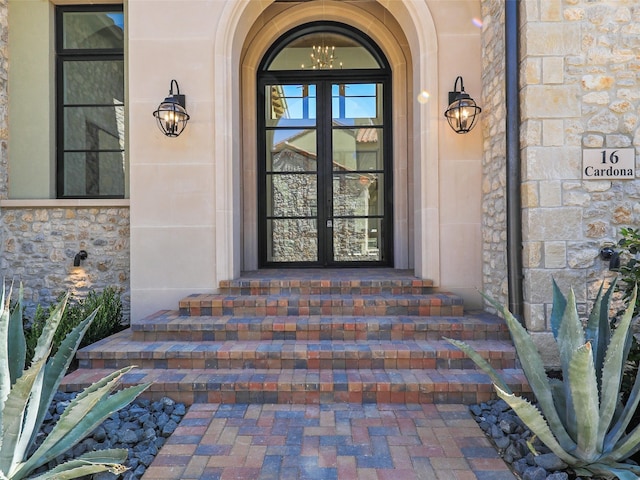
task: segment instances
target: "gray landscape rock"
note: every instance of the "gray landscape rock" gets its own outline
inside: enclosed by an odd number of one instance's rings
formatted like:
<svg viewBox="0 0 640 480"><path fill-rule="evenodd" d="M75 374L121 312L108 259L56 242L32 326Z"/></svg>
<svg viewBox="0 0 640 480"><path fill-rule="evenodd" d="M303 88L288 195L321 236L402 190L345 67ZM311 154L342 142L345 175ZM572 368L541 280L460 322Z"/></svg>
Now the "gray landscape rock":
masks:
<svg viewBox="0 0 640 480"><path fill-rule="evenodd" d="M154 403L144 399L138 399L109 417L85 439L79 443L67 454L59 457L43 468L40 472L88 451L110 448L121 448L129 450L129 456L124 465L130 469L119 477L108 472L94 475L93 480L114 480L118 478L125 480L139 480L152 462L168 436L175 431L181 419L186 413L186 406L166 397ZM74 398L75 394L58 392L49 408L41 432L49 433L67 404Z"/></svg>
<svg viewBox="0 0 640 480"><path fill-rule="evenodd" d="M503 400L494 400L469 407L470 411L479 425L494 444L500 454L522 480L568 480L567 465L554 454L536 438L532 434ZM531 443L531 449L527 443Z"/></svg>
<svg viewBox="0 0 640 480"><path fill-rule="evenodd" d="M548 471L554 471L563 470L567 468L567 464L554 454L552 453L546 453L535 457L535 461L536 465L543 468Z"/></svg>

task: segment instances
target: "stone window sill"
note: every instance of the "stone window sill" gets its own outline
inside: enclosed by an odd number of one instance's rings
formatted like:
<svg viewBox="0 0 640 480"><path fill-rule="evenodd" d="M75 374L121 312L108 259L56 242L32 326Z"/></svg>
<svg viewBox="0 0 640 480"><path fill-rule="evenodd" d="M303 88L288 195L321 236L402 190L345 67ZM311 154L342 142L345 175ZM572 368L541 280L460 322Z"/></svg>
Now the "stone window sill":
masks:
<svg viewBox="0 0 640 480"><path fill-rule="evenodd" d="M0 208L96 208L107 208L111 207L122 208L126 208L130 206L130 199L4 199L0 201Z"/></svg>

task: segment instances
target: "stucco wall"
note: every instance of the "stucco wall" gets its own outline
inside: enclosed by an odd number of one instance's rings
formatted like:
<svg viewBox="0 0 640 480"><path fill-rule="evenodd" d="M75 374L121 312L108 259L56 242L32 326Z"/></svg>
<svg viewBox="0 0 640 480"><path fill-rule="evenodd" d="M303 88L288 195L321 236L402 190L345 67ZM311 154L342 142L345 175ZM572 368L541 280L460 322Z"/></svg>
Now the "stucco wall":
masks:
<svg viewBox="0 0 640 480"><path fill-rule="evenodd" d="M524 243L525 315L528 328L535 333L548 330L552 295L552 276L564 290L573 287L583 310L594 296L601 281L610 275L607 264L598 258L599 249L604 243L615 241L621 226L638 226L640 219L640 183L636 180L582 180L582 149L587 148L609 148L636 147L640 146L638 115L640 107L640 57L640 3L627 1L549 0L529 0L522 3L521 64L523 236Z"/></svg>

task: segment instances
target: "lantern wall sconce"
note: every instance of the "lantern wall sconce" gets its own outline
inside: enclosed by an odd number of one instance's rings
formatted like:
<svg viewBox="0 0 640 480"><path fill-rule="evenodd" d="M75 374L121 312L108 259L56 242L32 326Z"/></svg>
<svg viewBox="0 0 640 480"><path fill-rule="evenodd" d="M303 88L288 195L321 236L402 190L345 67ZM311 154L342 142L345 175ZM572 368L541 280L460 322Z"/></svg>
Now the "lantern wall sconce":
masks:
<svg viewBox="0 0 640 480"><path fill-rule="evenodd" d="M186 110L186 100L185 95L180 94L179 86L176 80L172 80L170 86L170 93L153 113L157 121L158 126L163 133L169 137L176 137L181 134L190 118ZM174 85L177 92L174 95Z"/></svg>
<svg viewBox="0 0 640 480"><path fill-rule="evenodd" d="M451 128L457 133L461 134L468 133L475 125L481 109L476 103L465 91L462 77L458 76L455 81L454 86L454 91L449 93L449 105L444 114ZM460 89L458 92L458 82L460 82Z"/></svg>

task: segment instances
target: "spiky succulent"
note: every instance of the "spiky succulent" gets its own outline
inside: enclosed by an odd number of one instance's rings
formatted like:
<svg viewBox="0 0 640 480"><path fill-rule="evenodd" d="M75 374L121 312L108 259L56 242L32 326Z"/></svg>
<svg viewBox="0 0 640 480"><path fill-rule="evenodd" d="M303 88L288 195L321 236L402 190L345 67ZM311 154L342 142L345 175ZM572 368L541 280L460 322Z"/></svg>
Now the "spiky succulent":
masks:
<svg viewBox="0 0 640 480"><path fill-rule="evenodd" d="M537 407L524 398L515 396L493 368L464 342L446 339L465 352L484 371L492 378L496 392L514 411L534 434L552 451L572 468L577 475L615 477L621 480L637 480L640 475L640 467L626 461L640 449L640 426L628 428L640 401L640 378L636 378L626 404L622 403L621 386L626 360L631 343L631 325L637 292L636 287L625 311L614 330L610 328L609 307L615 282L606 290L601 286L593 308L584 327L579 317L573 290L565 297L554 281L553 288L554 294L551 321L552 331L559 350L563 380L549 378L541 357L530 335L508 309L488 299L501 313L507 324L524 372L537 402Z"/></svg>
<svg viewBox="0 0 640 480"><path fill-rule="evenodd" d="M131 387L111 394L117 386L118 381L130 368L119 370L85 389L69 404L52 430L39 447L35 449L35 441L49 406L86 330L95 316L95 311L68 334L54 356L50 356L52 340L66 305L66 297L53 311L40 336L30 365L25 365L26 348L22 322L22 288L15 308L11 311L9 304L11 291L7 296L3 285L0 301L0 479L19 480L27 477L35 470L62 454L79 442L109 416L132 401L147 388L148 384ZM121 464L127 459L127 451L122 448L90 452L59 465L53 469L31 478L39 480L55 480L71 479L106 471L120 473L127 469Z"/></svg>

